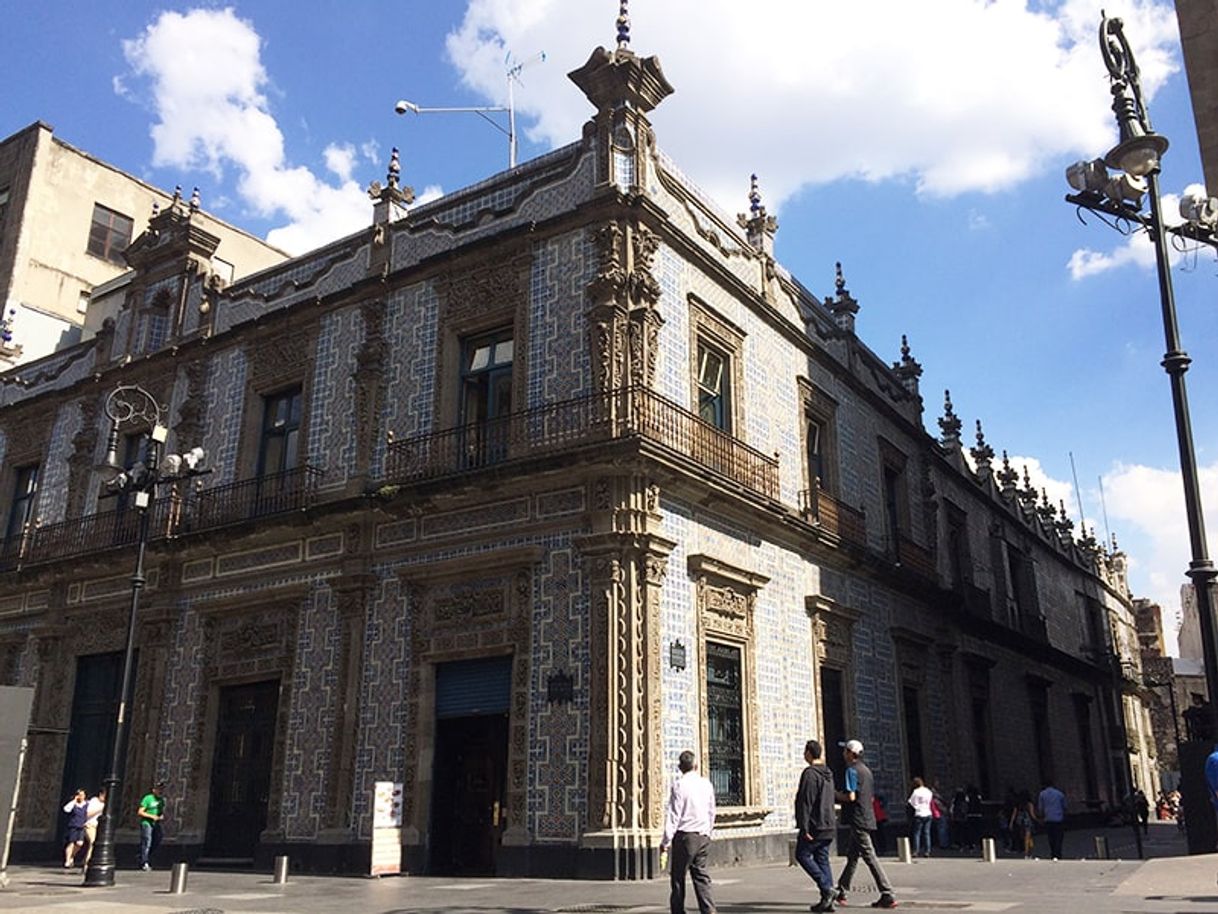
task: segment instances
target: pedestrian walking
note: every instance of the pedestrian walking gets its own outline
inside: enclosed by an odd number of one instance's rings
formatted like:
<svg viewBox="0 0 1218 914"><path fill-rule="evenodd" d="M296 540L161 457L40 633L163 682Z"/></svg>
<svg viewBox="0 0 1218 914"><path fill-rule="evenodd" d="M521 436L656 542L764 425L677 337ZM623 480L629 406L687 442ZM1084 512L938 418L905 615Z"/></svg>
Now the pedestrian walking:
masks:
<svg viewBox="0 0 1218 914"><path fill-rule="evenodd" d="M69 869L76 865L75 857L84 844L84 826L86 822L88 804L86 791L81 787L63 807L63 812L67 814L66 842L64 852L64 868Z"/></svg>
<svg viewBox="0 0 1218 914"><path fill-rule="evenodd" d="M834 805L835 797L832 772L823 761L821 744L813 738L806 743L804 754L806 766L801 776L795 799L795 819L798 831L795 855L796 860L819 888L820 901L810 908L815 912L830 912L835 910L834 895L834 882L830 864L829 851L836 829Z"/></svg>
<svg viewBox="0 0 1218 914"><path fill-rule="evenodd" d="M84 832L87 849L84 863L86 867L90 861L94 848L99 820L105 806L106 789L103 787L92 797L87 801L86 820L84 826Z"/></svg>
<svg viewBox="0 0 1218 914"><path fill-rule="evenodd" d="M1204 772L1212 805L1218 812L1218 745L1215 745L1213 752L1208 756L1204 766ZM1183 822L1183 804L1181 799L1180 804L1180 821Z"/></svg>
<svg viewBox="0 0 1218 914"><path fill-rule="evenodd" d="M951 838L949 821L947 813L947 805L944 798L935 785L931 783L930 787L933 795L932 802L932 827L940 850L948 850L951 845Z"/></svg>
<svg viewBox="0 0 1218 914"><path fill-rule="evenodd" d="M1067 801L1062 791L1055 787L1050 779L1046 779L1037 800L1037 813L1045 828L1050 847L1050 856L1055 860L1062 858L1062 849Z"/></svg>
<svg viewBox="0 0 1218 914"><path fill-rule="evenodd" d="M697 772L697 764L692 752L683 750L678 759L680 775L674 780L670 792L660 850L665 855L671 846L670 865L670 914L685 914L686 872L692 880L700 914L716 914L711 879L707 870L707 859L715 817L715 797L711 782Z"/></svg>
<svg viewBox="0 0 1218 914"><path fill-rule="evenodd" d="M912 791L907 802L912 811L912 832L914 855L928 858L931 854L933 813L932 815L933 793L924 783L921 777L913 777L912 782Z"/></svg>
<svg viewBox="0 0 1218 914"><path fill-rule="evenodd" d="M852 739L842 744L846 766L844 789L837 793L837 799L842 805L843 822L849 830L849 842L846 863L840 875L835 901L845 903L852 884L853 875L861 858L873 877L881 894L879 899L870 906L876 908L895 908L897 904L892 887L876 856L870 834L876 825L872 805L874 785L872 772L862 760L864 746L860 741Z"/></svg>
<svg viewBox="0 0 1218 914"><path fill-rule="evenodd" d="M151 856L160 844L162 837L162 824L165 809L164 786L158 782L141 800L137 811L140 827L140 840L139 865L142 870L147 871L151 869Z"/></svg>
<svg viewBox="0 0 1218 914"><path fill-rule="evenodd" d="M1009 823L1009 828L1012 835L1012 850L1017 853L1022 852L1024 859L1029 859L1033 856L1034 846L1034 823L1036 819L1036 815L1029 792L1025 791L1017 795L1011 811Z"/></svg>
<svg viewBox="0 0 1218 914"><path fill-rule="evenodd" d="M1150 808L1150 803L1148 798L1144 791L1140 788L1135 791L1134 798L1134 810L1142 829L1142 833L1144 836L1148 834L1148 827Z"/></svg>
<svg viewBox="0 0 1218 914"><path fill-rule="evenodd" d="M873 845L878 856L888 852L888 828L889 818L887 810L886 796L878 793L873 796L872 806L876 824L875 829L872 833Z"/></svg>

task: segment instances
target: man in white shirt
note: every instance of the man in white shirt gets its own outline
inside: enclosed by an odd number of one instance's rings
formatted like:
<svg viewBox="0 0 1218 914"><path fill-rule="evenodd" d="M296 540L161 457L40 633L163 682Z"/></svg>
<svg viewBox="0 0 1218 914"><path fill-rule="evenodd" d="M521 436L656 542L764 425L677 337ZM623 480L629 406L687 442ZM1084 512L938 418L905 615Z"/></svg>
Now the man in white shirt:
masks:
<svg viewBox="0 0 1218 914"><path fill-rule="evenodd" d="M711 783L696 771L697 765L692 751L683 751L679 757L680 776L673 781L666 813L661 848L663 854L671 845L670 875L671 887L670 902L671 914L685 914L686 872L690 875L701 914L717 914L706 864L715 816L715 796Z"/></svg>

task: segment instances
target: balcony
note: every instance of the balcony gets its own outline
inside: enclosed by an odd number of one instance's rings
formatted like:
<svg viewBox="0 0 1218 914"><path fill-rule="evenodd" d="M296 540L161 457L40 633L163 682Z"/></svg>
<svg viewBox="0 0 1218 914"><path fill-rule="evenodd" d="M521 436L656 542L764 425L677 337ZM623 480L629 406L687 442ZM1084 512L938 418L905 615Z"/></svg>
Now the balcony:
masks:
<svg viewBox="0 0 1218 914"><path fill-rule="evenodd" d="M171 492L162 496L153 504L149 518L149 543L242 522L301 510L311 505L322 470L305 466L279 473L188 493L184 496ZM116 509L46 526L29 525L21 536L4 540L0 545L0 573L69 558L79 557L137 544L139 536L139 511L121 503Z"/></svg>
<svg viewBox="0 0 1218 914"><path fill-rule="evenodd" d="M837 500L818 486L812 489L800 491L800 507L805 517L829 533L839 537L842 541L863 549L866 545L865 517L862 511L851 507Z"/></svg>
<svg viewBox="0 0 1218 914"><path fill-rule="evenodd" d="M393 442L389 447L386 468L387 481L404 483L449 477L492 467L518 465L545 457L617 441L645 440L689 459L719 477L769 499L779 498L778 460L765 455L675 403L646 388L634 387L557 402L482 422L450 428Z"/></svg>
<svg viewBox="0 0 1218 914"><path fill-rule="evenodd" d="M932 553L903 534L899 534L897 539L896 562L903 568L915 575L924 579L932 581L937 580L937 571Z"/></svg>

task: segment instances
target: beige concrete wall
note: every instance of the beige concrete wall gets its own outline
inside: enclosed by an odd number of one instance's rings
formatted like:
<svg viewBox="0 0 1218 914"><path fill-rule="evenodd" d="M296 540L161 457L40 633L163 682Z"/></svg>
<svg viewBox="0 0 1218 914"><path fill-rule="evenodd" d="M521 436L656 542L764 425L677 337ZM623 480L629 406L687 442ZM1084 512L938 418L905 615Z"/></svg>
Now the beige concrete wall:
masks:
<svg viewBox="0 0 1218 914"><path fill-rule="evenodd" d="M47 331L48 318L56 317L70 326L84 324L81 295L127 271L126 263L114 263L86 251L95 203L133 219L133 238L145 228L154 203L166 207L171 196L55 138L50 128L40 123L0 144L0 186L25 186L21 199L13 199L3 227L5 249L12 251L10 279L4 292L6 309L17 308L13 331L24 350L22 362L51 352L63 334ZM282 261L287 256L259 239L205 214L202 227L221 238L216 257L234 266L234 278L240 278ZM15 153L4 154L10 143Z"/></svg>
<svg viewBox="0 0 1218 914"><path fill-rule="evenodd" d="M1210 195L1218 194L1218 0L1176 0L1176 10L1206 183Z"/></svg>

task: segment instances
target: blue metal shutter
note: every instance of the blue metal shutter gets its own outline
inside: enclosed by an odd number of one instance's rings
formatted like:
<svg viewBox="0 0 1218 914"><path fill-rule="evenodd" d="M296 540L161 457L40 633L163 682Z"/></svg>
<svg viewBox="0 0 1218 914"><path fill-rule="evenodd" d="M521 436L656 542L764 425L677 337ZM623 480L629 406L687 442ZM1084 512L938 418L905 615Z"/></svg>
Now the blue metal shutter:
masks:
<svg viewBox="0 0 1218 914"><path fill-rule="evenodd" d="M439 665L436 670L436 718L447 718L508 713L509 708L512 662L511 656L451 662Z"/></svg>

